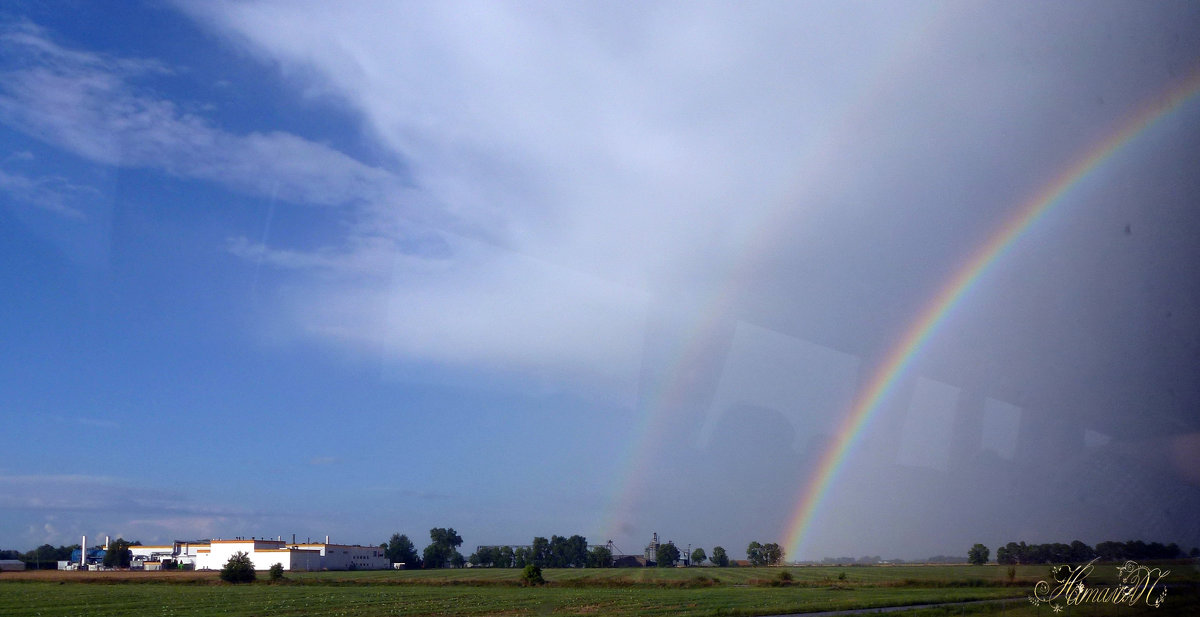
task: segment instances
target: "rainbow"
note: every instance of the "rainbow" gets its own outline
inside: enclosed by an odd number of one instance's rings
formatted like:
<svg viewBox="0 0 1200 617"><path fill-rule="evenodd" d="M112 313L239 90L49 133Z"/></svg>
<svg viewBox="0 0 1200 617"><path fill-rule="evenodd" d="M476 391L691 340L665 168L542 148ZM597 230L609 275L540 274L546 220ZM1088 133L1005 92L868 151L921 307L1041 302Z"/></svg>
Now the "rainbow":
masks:
<svg viewBox="0 0 1200 617"><path fill-rule="evenodd" d="M1012 244L1076 186L1137 136L1181 106L1200 91L1200 70L1179 85L1146 104L1114 133L1088 150L1085 154L1024 203L1004 226L995 232L941 288L890 352L855 399L803 490L784 534L786 554L798 557L818 509L857 440L912 362L948 314Z"/></svg>
<svg viewBox="0 0 1200 617"><path fill-rule="evenodd" d="M644 385L647 394L625 449L617 459L623 462L614 474L608 494L613 496L597 522L597 527L608 538L622 535L623 521L635 518L632 511L646 470L651 466L653 445L664 433L671 410L677 408L691 386L687 377L705 357L707 340L728 320L751 275L755 251L776 244L778 231L787 227L786 220L795 213L789 206L805 181L803 177L796 179L796 186L784 187L778 199L779 206L768 212L761 221L741 233L735 244L741 247L741 258L725 266L716 279L724 282L694 304L702 309L687 320L685 335L665 355L667 362L659 377ZM934 38L932 33L946 23L954 12L945 7L922 7L916 11L912 27L894 41L890 52L881 56L885 59L862 79L857 92L849 96L841 117L824 124L824 129L807 147L799 167L815 177L824 157L844 143L839 139L849 127L858 124L858 116L869 111L887 87L904 81L905 73L902 67L916 65L915 56L921 49L920 42Z"/></svg>

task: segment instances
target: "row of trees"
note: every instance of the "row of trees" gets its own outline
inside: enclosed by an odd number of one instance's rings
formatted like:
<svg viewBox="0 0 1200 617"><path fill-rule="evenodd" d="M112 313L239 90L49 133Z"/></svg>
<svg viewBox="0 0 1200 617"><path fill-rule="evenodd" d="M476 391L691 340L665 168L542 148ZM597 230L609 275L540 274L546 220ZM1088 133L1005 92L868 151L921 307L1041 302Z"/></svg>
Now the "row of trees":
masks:
<svg viewBox="0 0 1200 617"><path fill-rule="evenodd" d="M603 546L597 546L589 550L586 538L580 535L564 536L552 535L549 539L542 537L534 537L530 546L493 546L481 547L467 559L472 565L483 567L520 568L530 565L540 568L595 567L610 567L614 564L611 550Z"/></svg>
<svg viewBox="0 0 1200 617"><path fill-rule="evenodd" d="M467 562L476 567L521 568L532 565L541 568L605 568L614 566L614 556L607 546L588 547L587 538L576 534L568 537L553 535L549 538L535 537L529 546L483 546L465 560L457 549L464 541L453 528L434 528L430 530L431 542L420 556L414 543L404 534L393 534L389 541L381 544L385 556L393 563L403 563L407 569L428 568L463 567ZM747 550L753 565L777 565L782 563L784 551L778 544L751 542ZM696 548L690 555L690 564L697 565L708 559L714 565L725 568L731 564L726 551L722 546L715 546L710 557L703 548ZM673 567L684 556L673 543L659 544L655 557L659 567Z"/></svg>
<svg viewBox="0 0 1200 617"><path fill-rule="evenodd" d="M1098 543L1094 548L1078 540L1069 543L1027 544L1023 542L1010 542L996 551L996 561L1000 564L1054 564L1089 561L1096 558L1106 561L1174 559L1185 557L1184 551L1175 543L1165 545L1158 542L1147 543L1141 540L1122 542L1109 541ZM973 564L987 564L990 550L985 546L977 543L968 552L968 561ZM1193 548L1189 554L1192 558L1200 555L1200 549Z"/></svg>
<svg viewBox="0 0 1200 617"><path fill-rule="evenodd" d="M0 550L0 560L20 560L32 568L56 567L56 562L68 560L73 550L79 549L79 544L55 547L49 544L44 544L34 549L23 553L16 550Z"/></svg>
<svg viewBox="0 0 1200 617"><path fill-rule="evenodd" d="M19 560L36 569L57 569L57 562L69 560L73 551L80 550L80 544L53 546L47 543L24 553L14 550L0 550L0 560ZM128 547L140 545L140 542L129 542L121 538L110 542L102 563L105 567L129 567L132 560L132 552Z"/></svg>
<svg viewBox="0 0 1200 617"><path fill-rule="evenodd" d="M458 567L463 567L466 561L457 549L463 542L462 537L452 528L432 528L430 532L431 543L425 547L423 553L419 556L413 542L405 534L393 534L389 541L381 544L385 556L393 563L404 563L406 569Z"/></svg>

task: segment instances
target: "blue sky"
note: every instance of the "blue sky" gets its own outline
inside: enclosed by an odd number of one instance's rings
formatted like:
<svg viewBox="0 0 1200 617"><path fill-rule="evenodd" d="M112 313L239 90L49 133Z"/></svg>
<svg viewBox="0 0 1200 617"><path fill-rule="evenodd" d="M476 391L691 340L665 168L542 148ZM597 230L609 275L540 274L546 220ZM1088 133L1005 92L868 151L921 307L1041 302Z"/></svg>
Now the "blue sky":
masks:
<svg viewBox="0 0 1200 617"><path fill-rule="evenodd" d="M148 542L203 537L298 535L372 544L399 530L422 542L429 527L455 526L470 547L574 532L637 553L653 531L680 542L742 550L749 541L783 541L791 504L858 387L948 277L1016 208L1147 104L1200 71L1195 5L1103 3L1083 17L1072 8L1022 4L762 4L750 10L719 4L576 5L215 2L110 5L15 2L0 12L0 414L7 449L0 471L0 546L22 548L111 533ZM806 556L963 553L974 542L1101 540L1133 538L1200 544L1184 513L1199 501L1196 360L1200 292L1193 275L1199 107L1191 98L1124 147L1008 251L938 332L848 466ZM1103 483L1096 461L1108 461L1145 492L1101 504L1085 498ZM1002 486L973 505L929 509L979 485ZM1011 518L994 511L1021 502Z"/></svg>

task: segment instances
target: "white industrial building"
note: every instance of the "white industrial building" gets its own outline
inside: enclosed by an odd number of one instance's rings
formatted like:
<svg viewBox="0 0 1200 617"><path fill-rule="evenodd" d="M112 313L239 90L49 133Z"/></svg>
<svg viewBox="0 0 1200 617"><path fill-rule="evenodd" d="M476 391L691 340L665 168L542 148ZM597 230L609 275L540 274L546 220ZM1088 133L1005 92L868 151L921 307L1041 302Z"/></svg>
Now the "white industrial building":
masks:
<svg viewBox="0 0 1200 617"><path fill-rule="evenodd" d="M130 546L133 556L132 566L151 570L161 568L164 562L191 566L198 570L220 570L235 553L245 552L257 570L266 570L277 563L287 570L322 570L388 569L392 566L380 547L323 543L289 543L282 540L252 539L216 540L206 542L176 542L171 545L143 546Z"/></svg>

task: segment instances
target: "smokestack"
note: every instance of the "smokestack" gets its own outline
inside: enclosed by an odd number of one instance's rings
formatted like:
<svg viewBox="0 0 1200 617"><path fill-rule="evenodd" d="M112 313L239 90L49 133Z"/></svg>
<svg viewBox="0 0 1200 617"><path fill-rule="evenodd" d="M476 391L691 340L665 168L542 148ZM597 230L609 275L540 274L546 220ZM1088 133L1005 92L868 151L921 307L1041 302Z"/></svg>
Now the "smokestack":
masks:
<svg viewBox="0 0 1200 617"><path fill-rule="evenodd" d="M87 536L83 534L81 542L81 558L80 565L86 565L87 553Z"/></svg>
<svg viewBox="0 0 1200 617"><path fill-rule="evenodd" d="M325 544L329 544L329 537L327 534L325 537Z"/></svg>
<svg viewBox="0 0 1200 617"><path fill-rule="evenodd" d="M294 533L292 535L292 544L295 544L296 542L296 537Z"/></svg>
<svg viewBox="0 0 1200 617"><path fill-rule="evenodd" d="M110 539L110 538L107 534L105 537L104 549L107 551L109 549Z"/></svg>

